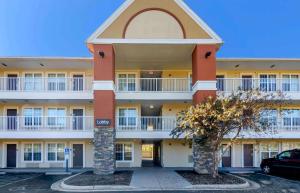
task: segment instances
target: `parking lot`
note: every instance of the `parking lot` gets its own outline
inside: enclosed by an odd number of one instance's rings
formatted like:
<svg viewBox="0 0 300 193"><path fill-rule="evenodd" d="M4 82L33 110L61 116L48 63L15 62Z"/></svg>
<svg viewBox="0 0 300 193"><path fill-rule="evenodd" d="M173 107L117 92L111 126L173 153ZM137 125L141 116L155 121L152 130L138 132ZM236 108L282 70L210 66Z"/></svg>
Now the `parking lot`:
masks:
<svg viewBox="0 0 300 193"><path fill-rule="evenodd" d="M58 193L51 190L50 188L53 183L67 176L47 176L43 174L7 174L0 176L0 193L7 193L11 192L18 193ZM193 192L207 193L212 192L225 193L236 192L259 193L295 193L300 192L300 177L293 177L294 180L291 180L280 177L263 175L264 174L239 174L243 177L247 178L260 184L261 188L254 190L249 190L227 191L190 191ZM191 192L189 191L177 191L178 193L185 192Z"/></svg>

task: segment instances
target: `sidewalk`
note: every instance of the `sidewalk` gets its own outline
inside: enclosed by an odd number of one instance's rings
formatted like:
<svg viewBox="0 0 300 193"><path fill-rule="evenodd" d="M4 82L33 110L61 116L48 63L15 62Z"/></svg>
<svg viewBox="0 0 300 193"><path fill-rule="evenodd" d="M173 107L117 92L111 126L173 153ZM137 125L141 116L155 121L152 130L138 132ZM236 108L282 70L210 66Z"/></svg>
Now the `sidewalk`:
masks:
<svg viewBox="0 0 300 193"><path fill-rule="evenodd" d="M134 171L131 182L130 186L137 188L156 189L158 188L163 190L173 188L177 189L178 188L187 187L192 185L189 182L172 170L169 170L156 167L158 168L141 168Z"/></svg>

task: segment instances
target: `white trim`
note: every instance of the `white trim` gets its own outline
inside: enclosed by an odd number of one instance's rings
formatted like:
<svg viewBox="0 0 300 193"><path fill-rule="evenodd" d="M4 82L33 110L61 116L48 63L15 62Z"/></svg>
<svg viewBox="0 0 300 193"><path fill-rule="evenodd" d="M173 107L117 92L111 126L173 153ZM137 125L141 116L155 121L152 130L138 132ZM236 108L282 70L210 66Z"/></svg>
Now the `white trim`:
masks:
<svg viewBox="0 0 300 193"><path fill-rule="evenodd" d="M202 81L198 80L194 85L192 89L193 90L193 94L194 94L198 91L204 90L215 91L217 90L216 86L217 82L216 80L208 81Z"/></svg>
<svg viewBox="0 0 300 193"><path fill-rule="evenodd" d="M116 19L131 5L136 1L134 0L126 0L101 26L87 39L86 43L104 44L106 43L108 44L122 42L124 40L128 43L141 42L133 39L128 40L128 39L98 39L98 38ZM185 43L189 42L195 44L223 44L223 42L221 38L194 12L182 1L184 0L174 0L175 3L185 12L197 23L199 27L203 29L207 34L213 38L211 39L189 39L177 40L177 41ZM155 43L157 40L140 40L143 42ZM172 40L158 40L158 42L162 43L163 42L168 43L172 42Z"/></svg>
<svg viewBox="0 0 300 193"><path fill-rule="evenodd" d="M65 142L46 142L45 145L45 163L63 163L65 162L65 158L64 160L57 160L57 152L58 154L57 145L60 144L64 144L64 148L68 147L67 146L67 143ZM56 151L55 152L55 160L49 160L48 157L48 145L50 144L55 144Z"/></svg>
<svg viewBox="0 0 300 193"><path fill-rule="evenodd" d="M220 44L223 42L219 42L213 39L113 39L106 38L102 39L96 39L88 43L99 44L186 44L184 45L191 44L191 45L198 44Z"/></svg>
<svg viewBox="0 0 300 193"><path fill-rule="evenodd" d="M86 147L86 143L81 141L73 141L71 142L70 143L70 147L68 148L71 148L70 160L70 164L69 162L71 168L75 167L73 165L73 150L74 152L73 145L75 144L79 144L81 145L82 143L83 147L83 168L87 167L86 166L86 153L85 149Z"/></svg>
<svg viewBox="0 0 300 193"><path fill-rule="evenodd" d="M44 150L43 143L41 142L21 142L21 162L26 163L39 163L39 164L44 162L44 158L43 160L44 155L44 151L42 150ZM39 161L34 161L33 159L34 151L34 147L32 146L36 145L34 144L41 145L41 160ZM25 146L26 145L28 145L26 144L31 145L32 151L31 150L32 156L32 160L27 160L29 161L24 160L24 156L25 150L24 152Z"/></svg>
<svg viewBox="0 0 300 193"><path fill-rule="evenodd" d="M215 41L221 44L223 43L222 39L202 20L188 5L182 0L175 0L176 3L192 18L200 27L204 29L204 31L208 33Z"/></svg>
<svg viewBox="0 0 300 193"><path fill-rule="evenodd" d="M134 154L135 156L134 151L134 143L132 142L116 142L116 146L118 144L122 145L122 148L123 160L116 160L116 162L121 163L134 163ZM124 147L125 143L127 146L128 144L131 145L131 158L133 159L129 160L124 160L125 152L125 147L124 149L125 145Z"/></svg>
<svg viewBox="0 0 300 193"><path fill-rule="evenodd" d="M9 142L4 142L3 145L3 155L2 153L3 157L3 166L6 167L7 167L7 145L10 144L16 144L16 168L20 167L19 166L19 158L20 154L19 156L20 152L19 147L20 146L18 142L16 141L11 141Z"/></svg>
<svg viewBox="0 0 300 193"><path fill-rule="evenodd" d="M126 0L109 18L99 27L97 29L86 41L88 43L92 43L96 40L98 36L104 32L121 14L135 1L133 0Z"/></svg>
<svg viewBox="0 0 300 193"><path fill-rule="evenodd" d="M93 81L93 90L109 90L113 91L115 90L114 81Z"/></svg>

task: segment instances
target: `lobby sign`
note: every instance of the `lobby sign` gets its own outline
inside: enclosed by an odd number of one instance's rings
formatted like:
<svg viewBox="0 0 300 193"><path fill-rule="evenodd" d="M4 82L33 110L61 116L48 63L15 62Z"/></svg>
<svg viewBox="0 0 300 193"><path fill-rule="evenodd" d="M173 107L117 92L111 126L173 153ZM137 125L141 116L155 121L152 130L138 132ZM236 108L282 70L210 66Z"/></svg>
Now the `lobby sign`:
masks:
<svg viewBox="0 0 300 193"><path fill-rule="evenodd" d="M98 127L109 126L111 125L111 120L109 119L96 119L95 121L95 125Z"/></svg>

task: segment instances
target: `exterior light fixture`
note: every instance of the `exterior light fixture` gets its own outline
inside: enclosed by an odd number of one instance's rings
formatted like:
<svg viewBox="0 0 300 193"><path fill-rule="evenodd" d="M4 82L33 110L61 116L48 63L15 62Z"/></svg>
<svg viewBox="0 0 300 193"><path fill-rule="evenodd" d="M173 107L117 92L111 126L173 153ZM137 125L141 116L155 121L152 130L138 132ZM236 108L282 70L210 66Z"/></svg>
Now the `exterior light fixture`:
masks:
<svg viewBox="0 0 300 193"><path fill-rule="evenodd" d="M274 64L270 66L270 68L274 68L276 65L275 66Z"/></svg>
<svg viewBox="0 0 300 193"><path fill-rule="evenodd" d="M0 63L4 66L6 67L8 66L4 63Z"/></svg>
<svg viewBox="0 0 300 193"><path fill-rule="evenodd" d="M154 109L154 105L150 105L150 109Z"/></svg>
<svg viewBox="0 0 300 193"><path fill-rule="evenodd" d="M206 52L205 57L206 59L211 56L212 52L208 51L210 52Z"/></svg>
<svg viewBox="0 0 300 193"><path fill-rule="evenodd" d="M235 65L235 68L239 68L240 67L239 63L238 65Z"/></svg>
<svg viewBox="0 0 300 193"><path fill-rule="evenodd" d="M44 64L40 63L40 66L44 67Z"/></svg>
<svg viewBox="0 0 300 193"><path fill-rule="evenodd" d="M100 54L101 58L104 58L105 57L105 53L103 51L99 51L99 56Z"/></svg>

